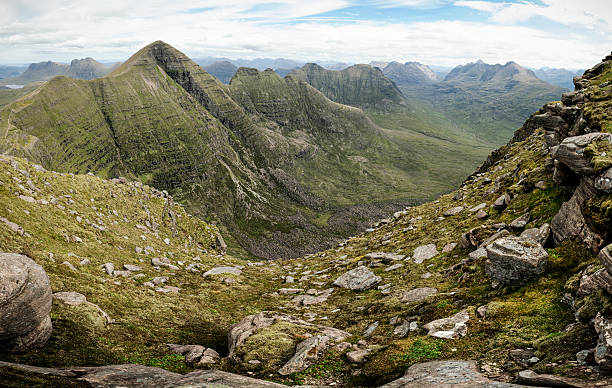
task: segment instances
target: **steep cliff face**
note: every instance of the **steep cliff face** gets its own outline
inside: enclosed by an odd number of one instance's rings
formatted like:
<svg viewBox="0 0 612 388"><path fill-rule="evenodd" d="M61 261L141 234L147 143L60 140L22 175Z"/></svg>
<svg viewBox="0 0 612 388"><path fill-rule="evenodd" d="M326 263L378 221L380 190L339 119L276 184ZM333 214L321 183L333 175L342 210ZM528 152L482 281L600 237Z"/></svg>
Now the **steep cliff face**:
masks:
<svg viewBox="0 0 612 388"><path fill-rule="evenodd" d="M407 62L403 64L398 62L392 62L385 65L382 69L384 74L398 85L400 86L405 85L413 85L426 84L439 81L438 76L427 66L417 62Z"/></svg>
<svg viewBox="0 0 612 388"><path fill-rule="evenodd" d="M397 86L383 74L382 70L366 65L354 65L340 71L328 70L316 64L308 63L299 70L293 71L289 75L294 78L304 81L311 85L333 101L343 104L378 111L390 111L406 105L405 100Z"/></svg>

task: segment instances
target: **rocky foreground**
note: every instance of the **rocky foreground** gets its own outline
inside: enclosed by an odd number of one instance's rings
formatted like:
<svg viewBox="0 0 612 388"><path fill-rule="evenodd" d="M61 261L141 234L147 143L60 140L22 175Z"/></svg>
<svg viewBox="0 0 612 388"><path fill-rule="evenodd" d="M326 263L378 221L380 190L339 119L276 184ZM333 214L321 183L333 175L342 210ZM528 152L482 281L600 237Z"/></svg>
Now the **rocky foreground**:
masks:
<svg viewBox="0 0 612 388"><path fill-rule="evenodd" d="M458 190L426 204L401 211L332 249L299 259L265 262L240 260L225 253L226 246L215 227L187 214L170 196L140 183L50 172L19 158L0 157L0 243L1 257L0 328L1 354L0 385L26 386L38 384L69 386L261 386L510 387L523 385L584 387L612 385L612 235L612 137L610 133L612 62L611 56L576 80L577 91L563 95L561 102L547 104L519 129L511 143L497 151Z"/></svg>

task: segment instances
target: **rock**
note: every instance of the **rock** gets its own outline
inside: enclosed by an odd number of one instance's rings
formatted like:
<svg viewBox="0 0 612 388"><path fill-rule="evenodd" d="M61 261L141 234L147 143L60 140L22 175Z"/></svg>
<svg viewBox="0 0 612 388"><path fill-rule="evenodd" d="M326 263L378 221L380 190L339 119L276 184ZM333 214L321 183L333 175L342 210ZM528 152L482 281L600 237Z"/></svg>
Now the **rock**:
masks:
<svg viewBox="0 0 612 388"><path fill-rule="evenodd" d="M475 215L476 218L481 220L487 218L489 216L487 212L483 210L479 210Z"/></svg>
<svg viewBox="0 0 612 388"><path fill-rule="evenodd" d="M199 360L202 356L204 352L205 348L200 345L187 345L167 344L170 351L174 353L184 355L186 363L194 363Z"/></svg>
<svg viewBox="0 0 612 388"><path fill-rule="evenodd" d="M479 307L478 306L477 311L478 315L482 318L485 318L487 311L487 306L485 305L483 305Z"/></svg>
<svg viewBox="0 0 612 388"><path fill-rule="evenodd" d="M577 295L587 295L602 289L606 290L608 293L612 294L612 275L605 269L601 269L589 275L584 275L581 277L579 287L577 291Z"/></svg>
<svg viewBox="0 0 612 388"><path fill-rule="evenodd" d="M207 348L202 354L202 356L199 361L197 365L204 366L210 364L215 364L219 362L220 360L220 356L218 352L211 348Z"/></svg>
<svg viewBox="0 0 612 388"><path fill-rule="evenodd" d="M509 236L510 232L506 229L502 229L484 240L478 247L480 248L485 247L495 241L503 237Z"/></svg>
<svg viewBox="0 0 612 388"><path fill-rule="evenodd" d="M304 291L304 289L300 288L281 288L278 290L279 294L294 294L299 293Z"/></svg>
<svg viewBox="0 0 612 388"><path fill-rule="evenodd" d="M67 305L76 306L86 303L86 299L85 295L75 292L57 292L53 294L53 298L59 300Z"/></svg>
<svg viewBox="0 0 612 388"><path fill-rule="evenodd" d="M52 329L50 314L52 303L52 293L48 277L43 268L26 256L13 253L0 253L0 347L5 351L21 353L44 345L50 336Z"/></svg>
<svg viewBox="0 0 612 388"><path fill-rule="evenodd" d="M487 253L486 248L482 247L480 248L479 248L475 251L471 252L468 256L471 261L474 261L484 257L487 257Z"/></svg>
<svg viewBox="0 0 612 388"><path fill-rule="evenodd" d="M592 230L582 213L582 206L587 199L596 197L597 193L590 179L583 177L579 185L574 192L570 200L562 204L561 208L551 221L551 230L555 243L559 244L568 239L577 239L581 240L590 248L594 250L600 249L603 244L604 239L599 234Z"/></svg>
<svg viewBox="0 0 612 388"><path fill-rule="evenodd" d="M156 285L157 285L165 283L168 281L168 277L156 277L151 280L151 282Z"/></svg>
<svg viewBox="0 0 612 388"><path fill-rule="evenodd" d="M379 325L379 321L375 321L375 322L369 325L364 332L363 335L364 338L370 337L377 328Z"/></svg>
<svg viewBox="0 0 612 388"><path fill-rule="evenodd" d="M374 260L381 260L387 264L392 262L393 261L398 261L406 259L406 255L382 252L375 252L373 253L369 253L364 256L366 258Z"/></svg>
<svg viewBox="0 0 612 388"><path fill-rule="evenodd" d="M598 255L600 262L608 272L612 274L612 253L610 250L612 247L612 245L609 245L609 246L602 248Z"/></svg>
<svg viewBox="0 0 612 388"><path fill-rule="evenodd" d="M386 268L385 271L385 272L389 272L403 267L404 265L400 263L398 263L393 265L392 265Z"/></svg>
<svg viewBox="0 0 612 388"><path fill-rule="evenodd" d="M515 285L519 285L524 284L531 279L540 275L544 272L548 259L548 253L537 242L514 237L505 237L497 240L486 247L488 260L486 261L485 268L486 274L499 283Z"/></svg>
<svg viewBox="0 0 612 388"><path fill-rule="evenodd" d="M142 271L142 268L138 266L129 264L124 264L123 267L126 270L131 272L135 272Z"/></svg>
<svg viewBox="0 0 612 388"><path fill-rule="evenodd" d="M595 360L603 372L610 374L612 371L612 319L606 318L599 311L594 321L595 330L599 336L594 355Z"/></svg>
<svg viewBox="0 0 612 388"><path fill-rule="evenodd" d="M229 330L228 337L229 358L234 357L237 348L243 345L246 340L253 334L278 322L279 323L298 326L306 329L310 332L329 337L330 340L338 342L351 335L347 332L331 327L313 324L286 314L265 311L260 313L248 316L239 322L231 326Z"/></svg>
<svg viewBox="0 0 612 388"><path fill-rule="evenodd" d="M437 288L428 287L424 287L422 288L418 288L407 291L401 298L401 302L408 303L418 302L423 300L430 296L437 294L438 292Z"/></svg>
<svg viewBox="0 0 612 388"><path fill-rule="evenodd" d="M442 250L442 253L448 253L452 251L457 245L456 243L449 243L444 246Z"/></svg>
<svg viewBox="0 0 612 388"><path fill-rule="evenodd" d="M590 362L594 362L594 359L593 354L594 354L593 350L582 350L576 353L576 359L579 365L585 366L586 365Z"/></svg>
<svg viewBox="0 0 612 388"><path fill-rule="evenodd" d="M327 343L331 340L328 336L322 335L316 335L301 342L297 345L295 355L277 371L278 373L285 376L293 373L297 373L303 371L318 361L324 354L327 347Z"/></svg>
<svg viewBox="0 0 612 388"><path fill-rule="evenodd" d="M63 265L67 267L71 270L73 271L77 271L77 270L70 262L66 261L62 262L61 265Z"/></svg>
<svg viewBox="0 0 612 388"><path fill-rule="evenodd" d="M294 283L295 281L294 277L287 275L289 276L286 276L284 280L286 284L287 283Z"/></svg>
<svg viewBox="0 0 612 388"><path fill-rule="evenodd" d="M356 350L346 353L346 356L348 360L348 361L354 364L361 364L365 362L365 358L369 355L369 350Z"/></svg>
<svg viewBox="0 0 612 388"><path fill-rule="evenodd" d="M458 191L453 195L453 200L458 201L463 200L464 196L462 192Z"/></svg>
<svg viewBox="0 0 612 388"><path fill-rule="evenodd" d="M0 222L2 222L12 231L22 236L26 233L25 232L24 229L17 224L8 220L8 219L1 217L0 218Z"/></svg>
<svg viewBox="0 0 612 388"><path fill-rule="evenodd" d="M535 187L539 189L543 190L547 188L547 184L543 181L539 181L535 183Z"/></svg>
<svg viewBox="0 0 612 388"><path fill-rule="evenodd" d="M608 194L612 193L612 168L608 168L607 170L597 176L594 181L594 186L596 189Z"/></svg>
<svg viewBox="0 0 612 388"><path fill-rule="evenodd" d="M216 233L215 244L216 249L223 254L226 252L227 246L221 234L217 231Z"/></svg>
<svg viewBox="0 0 612 388"><path fill-rule="evenodd" d="M519 230L524 228L530 220L532 215L528 212L512 221L509 225L510 228L514 230Z"/></svg>
<svg viewBox="0 0 612 388"><path fill-rule="evenodd" d="M530 360L535 357L535 349L514 349L509 351L509 357L515 362L524 367L525 367L531 364Z"/></svg>
<svg viewBox="0 0 612 388"><path fill-rule="evenodd" d="M208 271L203 274L203 277L205 277L222 274L227 274L240 275L242 272L239 268L235 267L224 266L220 267L216 267Z"/></svg>
<svg viewBox="0 0 612 388"><path fill-rule="evenodd" d="M114 269L114 264L109 262L102 265L103 269L105 270L108 275L113 275Z"/></svg>
<svg viewBox="0 0 612 388"><path fill-rule="evenodd" d="M538 242L541 246L546 246L547 243L550 237L551 231L550 224L546 223L538 228L531 228L526 230L521 233L520 238L523 239L529 239Z"/></svg>
<svg viewBox="0 0 612 388"><path fill-rule="evenodd" d="M478 212L478 211L483 209L487 207L487 203L484 202L468 210L471 212Z"/></svg>
<svg viewBox="0 0 612 388"><path fill-rule="evenodd" d="M335 280L334 285L339 287L346 288L356 291L362 291L370 288L377 284L381 281L381 277L377 276L367 268L363 266L360 266L345 273Z"/></svg>
<svg viewBox="0 0 612 388"><path fill-rule="evenodd" d="M335 345L333 349L336 351L341 353L347 350L352 348L352 344L348 342L341 342L336 345Z"/></svg>
<svg viewBox="0 0 612 388"><path fill-rule="evenodd" d="M415 263L419 264L426 260L430 259L438 255L438 252L435 244L428 244L426 245L420 246L414 249L413 258Z"/></svg>
<svg viewBox="0 0 612 388"><path fill-rule="evenodd" d="M413 365L408 369L403 377L380 387L381 388L422 388L426 387L447 388L521 388L522 386L514 384L498 382L486 378L479 371L475 361L444 360L446 361L435 361Z"/></svg>
<svg viewBox="0 0 612 388"><path fill-rule="evenodd" d="M428 330L428 335L439 338L450 339L454 339L467 334L467 326L466 324L469 320L469 314L466 309L452 316L436 320L424 325L424 329Z"/></svg>
<svg viewBox="0 0 612 388"><path fill-rule="evenodd" d="M460 213L464 210L464 207L462 206L459 206L448 209L442 214L446 217L448 217L456 215Z"/></svg>
<svg viewBox="0 0 612 388"><path fill-rule="evenodd" d="M552 157L563 164L575 173L579 175L592 175L594 170L590 162L590 157L584 153L587 146L594 141L606 140L612 143L612 134L606 133L589 133L584 135L565 138L552 154Z"/></svg>
<svg viewBox="0 0 612 388"><path fill-rule="evenodd" d="M83 266L91 264L91 261L87 258L85 258L79 262L79 265Z"/></svg>
<svg viewBox="0 0 612 388"><path fill-rule="evenodd" d="M169 259L165 257L160 257L162 258L152 258L151 260L151 264L155 267L165 267L172 270L178 270L179 268L178 266L171 264L170 260Z"/></svg>
<svg viewBox="0 0 612 388"><path fill-rule="evenodd" d="M531 386L558 387L578 388L591 386L589 383L578 379L547 374L538 374L530 370L526 370L518 373L517 377L517 381Z"/></svg>
<svg viewBox="0 0 612 388"><path fill-rule="evenodd" d="M493 204L493 208L497 209L498 210L502 210L506 208L510 203L511 202L511 198L509 194L505 193L496 199Z"/></svg>
<svg viewBox="0 0 612 388"><path fill-rule="evenodd" d="M293 303L297 306L307 306L326 302L329 297L332 293L334 289L327 289L316 296L308 295L298 295L293 299Z"/></svg>

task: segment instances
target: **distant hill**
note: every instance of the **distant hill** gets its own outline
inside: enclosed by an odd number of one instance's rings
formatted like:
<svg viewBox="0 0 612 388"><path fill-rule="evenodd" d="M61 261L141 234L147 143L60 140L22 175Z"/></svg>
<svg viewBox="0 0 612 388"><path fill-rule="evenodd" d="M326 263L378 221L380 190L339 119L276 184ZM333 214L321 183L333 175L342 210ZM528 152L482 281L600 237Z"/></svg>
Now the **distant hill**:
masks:
<svg viewBox="0 0 612 388"><path fill-rule="evenodd" d="M12 66L0 65L0 79L1 79L18 76L26 70L26 66Z"/></svg>
<svg viewBox="0 0 612 388"><path fill-rule="evenodd" d="M354 65L340 71L328 70L314 63L308 63L298 70L291 72L290 76L308 83L332 100L343 104L380 111L388 111L405 105L405 99L398 87L377 68L366 65Z"/></svg>
<svg viewBox="0 0 612 388"><path fill-rule="evenodd" d="M261 71L270 68L274 69L281 68L294 68L303 66L304 63L288 59L280 58L267 58L245 59L231 59L223 57L210 57L197 58L193 61L205 68L217 62L231 62L234 66L239 67L255 68Z"/></svg>
<svg viewBox="0 0 612 388"><path fill-rule="evenodd" d="M584 70L571 70L565 69L544 67L539 69L533 69L533 70L537 77L551 84L556 85L572 90L574 89L573 80L573 76L581 76L584 72Z"/></svg>
<svg viewBox="0 0 612 388"><path fill-rule="evenodd" d="M409 101L426 104L429 108L438 111L464 130L477 136L482 140L498 146L506 142L529 114L546 102L557 99L566 89L543 81L536 76L534 72L523 67L514 62L492 65L479 61L458 66L451 70L441 82L415 85L403 84L400 88Z"/></svg>
<svg viewBox="0 0 612 388"><path fill-rule="evenodd" d="M235 65L228 61L218 61L208 65L202 67L209 73L225 84L229 84L230 81L235 74L238 68Z"/></svg>
<svg viewBox="0 0 612 388"><path fill-rule="evenodd" d="M59 75L63 75L78 79L82 79L89 80L102 77L112 71L118 64L112 65L106 65L98 62L91 58L86 58L82 59L75 59L69 64L54 62L50 61L31 64L23 73L15 77L7 78L0 80L0 85L11 85L9 84L24 85L32 82L45 81Z"/></svg>
<svg viewBox="0 0 612 388"><path fill-rule="evenodd" d="M407 62L403 64L398 62L390 62L383 68L381 68L384 74L398 85L413 85L436 82L439 80L437 75L427 66L416 62Z"/></svg>

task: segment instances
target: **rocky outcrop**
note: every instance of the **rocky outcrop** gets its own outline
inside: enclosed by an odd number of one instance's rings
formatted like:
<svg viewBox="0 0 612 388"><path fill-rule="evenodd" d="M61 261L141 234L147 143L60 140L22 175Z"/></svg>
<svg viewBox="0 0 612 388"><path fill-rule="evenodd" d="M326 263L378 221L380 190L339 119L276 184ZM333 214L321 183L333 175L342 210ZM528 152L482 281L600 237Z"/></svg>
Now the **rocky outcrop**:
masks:
<svg viewBox="0 0 612 388"><path fill-rule="evenodd" d="M25 352L33 348L43 346L51 335L52 325L49 314L52 306L52 293L48 277L43 268L26 256L13 253L0 253L0 344L3 349L14 352Z"/></svg>
<svg viewBox="0 0 612 388"><path fill-rule="evenodd" d="M466 361L448 360L446 361L436 361L413 365L408 369L403 377L399 379L382 386L381 388L418 388L427 387L450 388L518 388L523 386L519 385L499 382L490 380L480 373L475 361Z"/></svg>
<svg viewBox="0 0 612 388"><path fill-rule="evenodd" d="M488 260L485 265L485 272L495 281L503 284L516 285L526 284L529 280L542 274L545 270L548 258L548 253L544 250L540 244L532 240L513 237L505 237L497 240L486 247Z"/></svg>
<svg viewBox="0 0 612 388"><path fill-rule="evenodd" d="M612 373L612 319L605 317L599 312L594 321L596 331L599 337L595 350L595 360L602 370L608 373Z"/></svg>
<svg viewBox="0 0 612 388"><path fill-rule="evenodd" d="M453 339L467 335L467 327L466 323L471 319L467 310L464 310L450 317L436 320L424 325L424 329L428 330L428 335L438 338L449 339Z"/></svg>

